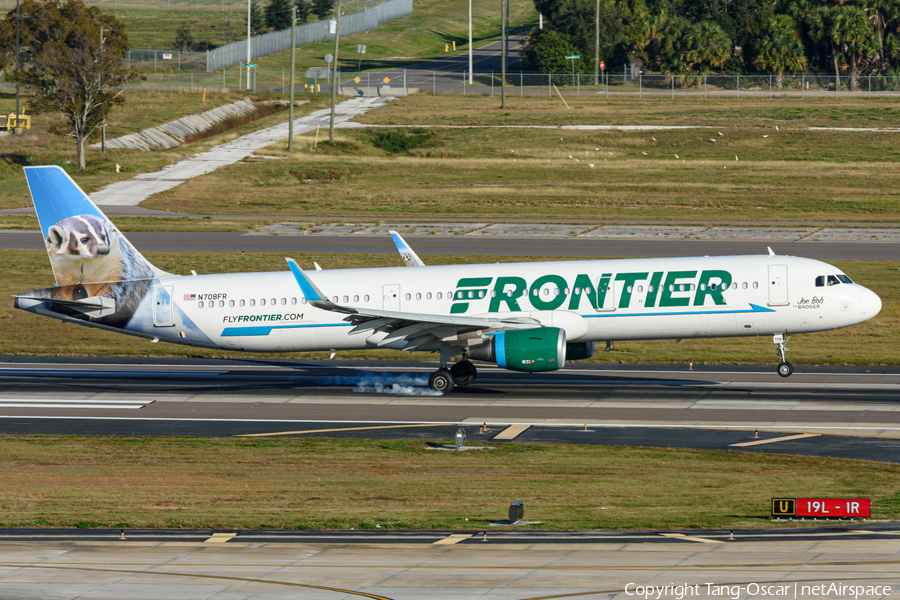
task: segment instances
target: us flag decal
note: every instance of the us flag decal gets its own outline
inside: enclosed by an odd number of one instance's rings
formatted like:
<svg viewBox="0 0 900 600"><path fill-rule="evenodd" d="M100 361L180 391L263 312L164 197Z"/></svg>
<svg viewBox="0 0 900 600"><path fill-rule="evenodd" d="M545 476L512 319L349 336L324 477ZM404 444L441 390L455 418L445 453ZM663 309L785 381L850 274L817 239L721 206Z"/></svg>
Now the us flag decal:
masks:
<svg viewBox="0 0 900 600"><path fill-rule="evenodd" d="M196 301L196 294L184 294L184 296L183 300L186 301Z"/></svg>

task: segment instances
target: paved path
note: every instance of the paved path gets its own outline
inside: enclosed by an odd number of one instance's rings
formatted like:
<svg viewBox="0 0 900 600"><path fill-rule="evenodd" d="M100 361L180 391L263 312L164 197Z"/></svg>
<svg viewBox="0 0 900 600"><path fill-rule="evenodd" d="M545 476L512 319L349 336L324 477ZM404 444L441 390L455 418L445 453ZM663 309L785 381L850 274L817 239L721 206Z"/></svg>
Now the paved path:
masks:
<svg viewBox="0 0 900 600"><path fill-rule="evenodd" d="M251 155L257 150L287 138L289 123L281 124L249 134L168 166L157 172L142 174L128 180L115 183L91 194L92 201L101 206L135 206L153 195L173 188L188 180L211 172L222 166L233 164ZM356 116L383 105L387 100L383 98L356 98L337 104L335 123L343 123ZM329 124L330 109L323 109L294 120L295 136Z"/></svg>

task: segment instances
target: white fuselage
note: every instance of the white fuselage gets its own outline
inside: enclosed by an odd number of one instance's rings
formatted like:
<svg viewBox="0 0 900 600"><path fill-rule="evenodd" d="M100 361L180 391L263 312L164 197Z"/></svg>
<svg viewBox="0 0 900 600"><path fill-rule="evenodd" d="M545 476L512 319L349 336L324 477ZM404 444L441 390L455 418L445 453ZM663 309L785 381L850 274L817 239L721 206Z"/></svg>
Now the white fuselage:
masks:
<svg viewBox="0 0 900 600"><path fill-rule="evenodd" d="M316 286L337 305L426 315L517 316L533 318L543 325L564 328L568 342L793 334L828 330L858 324L875 316L882 306L877 294L852 282L837 268L816 260L783 256L744 256L637 259L327 270L307 273ZM386 333L354 333L342 314L315 308L308 304L290 271L173 277L161 280L153 292L154 325L150 335L166 341L235 350L277 352L375 348ZM401 349L407 342L401 340L388 347Z"/></svg>

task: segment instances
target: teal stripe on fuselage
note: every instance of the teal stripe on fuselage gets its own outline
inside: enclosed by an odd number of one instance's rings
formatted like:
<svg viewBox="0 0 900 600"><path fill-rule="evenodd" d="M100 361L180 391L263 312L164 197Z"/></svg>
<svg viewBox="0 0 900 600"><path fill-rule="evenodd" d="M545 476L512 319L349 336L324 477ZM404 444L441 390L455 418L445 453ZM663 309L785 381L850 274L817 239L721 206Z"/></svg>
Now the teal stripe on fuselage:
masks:
<svg viewBox="0 0 900 600"><path fill-rule="evenodd" d="M223 329L221 336L224 337L250 336L265 336L270 334L273 329L289 329L304 328L327 327L349 327L353 325L349 323L336 323L332 324L307 324L291 325L269 326L233 327Z"/></svg>
<svg viewBox="0 0 900 600"><path fill-rule="evenodd" d="M735 310L707 311L657 312L631 313L619 313L612 311L602 314L581 314L583 318L633 317L668 316L712 315L725 314L758 313L765 312L776 312L776 310L759 306L754 304L750 304L751 309Z"/></svg>

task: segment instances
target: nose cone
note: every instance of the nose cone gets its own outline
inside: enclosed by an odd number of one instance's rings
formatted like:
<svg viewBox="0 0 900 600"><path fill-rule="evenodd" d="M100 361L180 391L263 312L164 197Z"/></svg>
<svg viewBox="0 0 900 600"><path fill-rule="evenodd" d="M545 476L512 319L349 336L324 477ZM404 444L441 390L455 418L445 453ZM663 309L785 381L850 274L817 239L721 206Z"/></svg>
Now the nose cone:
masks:
<svg viewBox="0 0 900 600"><path fill-rule="evenodd" d="M876 316L882 310L882 301L878 295L872 291L866 288L863 288L860 298L860 313L865 316L867 320Z"/></svg>

